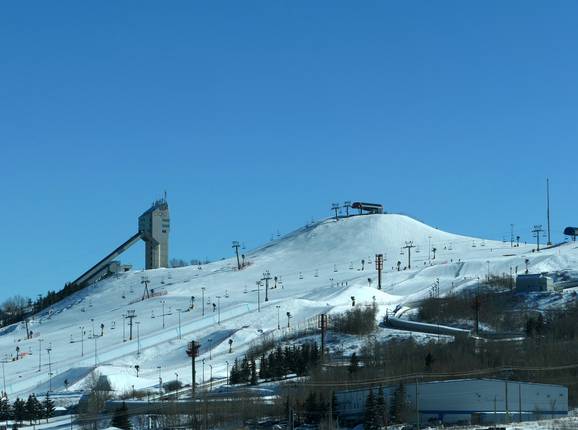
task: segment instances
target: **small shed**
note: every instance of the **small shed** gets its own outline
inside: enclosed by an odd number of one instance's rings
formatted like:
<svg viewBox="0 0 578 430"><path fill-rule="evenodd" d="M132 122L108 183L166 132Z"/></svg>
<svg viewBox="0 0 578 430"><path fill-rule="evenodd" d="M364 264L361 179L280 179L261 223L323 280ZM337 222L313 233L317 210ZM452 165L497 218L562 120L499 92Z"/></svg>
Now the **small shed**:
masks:
<svg viewBox="0 0 578 430"><path fill-rule="evenodd" d="M521 274L516 277L516 291L524 293L533 292L537 292L554 291L554 286L553 279L545 274Z"/></svg>

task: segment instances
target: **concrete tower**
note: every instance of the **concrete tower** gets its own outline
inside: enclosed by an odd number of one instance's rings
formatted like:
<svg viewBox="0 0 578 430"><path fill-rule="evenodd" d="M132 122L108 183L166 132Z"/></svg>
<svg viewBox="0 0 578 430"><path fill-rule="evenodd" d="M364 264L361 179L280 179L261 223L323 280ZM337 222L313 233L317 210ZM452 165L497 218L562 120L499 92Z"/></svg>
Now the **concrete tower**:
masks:
<svg viewBox="0 0 578 430"><path fill-rule="evenodd" d="M145 269L153 269L169 266L169 256L168 251L170 222L168 205L166 197L153 203L153 205L139 217L139 232L142 238L145 242Z"/></svg>

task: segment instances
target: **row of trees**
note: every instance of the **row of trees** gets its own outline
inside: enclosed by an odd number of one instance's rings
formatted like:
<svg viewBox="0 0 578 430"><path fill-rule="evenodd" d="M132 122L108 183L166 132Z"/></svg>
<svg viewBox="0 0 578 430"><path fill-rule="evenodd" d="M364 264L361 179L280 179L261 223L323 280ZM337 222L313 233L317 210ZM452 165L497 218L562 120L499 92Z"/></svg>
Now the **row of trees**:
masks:
<svg viewBox="0 0 578 430"><path fill-rule="evenodd" d="M254 357L249 358L244 356L240 363L237 358L232 367L230 374L230 384L247 383L255 385L259 379L267 380L283 378L290 374L305 375L320 362L320 351L317 342L311 342L300 345L287 346L283 349L280 345L273 351L268 354L263 353L259 360L259 368L258 368Z"/></svg>
<svg viewBox="0 0 578 430"><path fill-rule="evenodd" d="M53 402L50 398L48 394L41 403L34 394L31 394L25 402L23 399L17 398L11 405L6 397L0 398L0 421L14 420L16 422L21 424L25 421L29 421L31 425L42 419L48 419L54 416L55 407Z"/></svg>
<svg viewBox="0 0 578 430"><path fill-rule="evenodd" d="M374 304L370 306L357 306L343 313L331 317L331 329L337 332L341 333L357 335L365 335L373 332L376 328L376 324L377 306Z"/></svg>

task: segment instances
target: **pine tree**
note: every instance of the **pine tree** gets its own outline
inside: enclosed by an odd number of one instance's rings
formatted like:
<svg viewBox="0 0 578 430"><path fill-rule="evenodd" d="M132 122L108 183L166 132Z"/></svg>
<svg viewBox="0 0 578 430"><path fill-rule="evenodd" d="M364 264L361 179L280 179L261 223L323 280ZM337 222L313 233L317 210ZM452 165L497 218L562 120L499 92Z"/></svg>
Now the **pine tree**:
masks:
<svg viewBox="0 0 578 430"><path fill-rule="evenodd" d="M376 400L372 389L370 389L366 400L364 411L364 420L363 422L364 426L364 430L375 430L379 427L377 426L376 413Z"/></svg>
<svg viewBox="0 0 578 430"><path fill-rule="evenodd" d="M22 423L26 417L26 404L22 399L18 398L14 401L12 408L12 414L15 421L21 424L23 424Z"/></svg>
<svg viewBox="0 0 578 430"><path fill-rule="evenodd" d="M42 404L43 414L43 415L47 422L48 422L49 418L53 417L54 415L55 409L53 401L50 398L48 392Z"/></svg>
<svg viewBox="0 0 578 430"><path fill-rule="evenodd" d="M310 392L307 397L305 401L304 406L305 419L307 423L313 423L317 421L318 414L318 410L317 397L315 392Z"/></svg>
<svg viewBox="0 0 578 430"><path fill-rule="evenodd" d="M400 384L394 392L391 407L391 415L393 423L401 424L403 422L403 418L406 411L406 407L405 388L404 384Z"/></svg>
<svg viewBox="0 0 578 430"><path fill-rule="evenodd" d="M253 359L251 359L251 365L250 363L251 368L250 385L257 385L258 380L257 376L257 372L255 360Z"/></svg>
<svg viewBox="0 0 578 430"><path fill-rule="evenodd" d="M0 400L0 421L6 421L11 418L11 410L10 405L7 398L3 396Z"/></svg>
<svg viewBox="0 0 578 430"><path fill-rule="evenodd" d="M260 365L259 376L260 378L265 380L269 378L270 377L269 372L267 360L264 354L263 354L260 359L259 363Z"/></svg>
<svg viewBox="0 0 578 430"><path fill-rule="evenodd" d="M240 371L239 367L238 360L236 357L230 373L230 384L232 385L240 383Z"/></svg>
<svg viewBox="0 0 578 430"><path fill-rule="evenodd" d="M387 405L384 394L383 387L379 387L377 395L376 406L376 420L378 427L384 427L388 425L388 416Z"/></svg>
<svg viewBox="0 0 578 430"><path fill-rule="evenodd" d="M240 382L249 382L251 369L250 370L249 362L246 356L242 359L240 370Z"/></svg>
<svg viewBox="0 0 578 430"><path fill-rule="evenodd" d="M122 406L116 409L113 417L111 421L111 426L116 427L120 429L127 430L131 430L132 426L128 416L128 409L124 401Z"/></svg>

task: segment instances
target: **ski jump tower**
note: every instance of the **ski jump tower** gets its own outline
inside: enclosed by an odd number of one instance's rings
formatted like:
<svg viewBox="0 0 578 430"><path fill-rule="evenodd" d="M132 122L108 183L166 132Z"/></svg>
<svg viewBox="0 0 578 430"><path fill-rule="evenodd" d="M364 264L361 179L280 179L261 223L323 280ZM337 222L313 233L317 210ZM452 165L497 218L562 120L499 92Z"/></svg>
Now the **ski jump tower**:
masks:
<svg viewBox="0 0 578 430"><path fill-rule="evenodd" d="M145 269L154 269L162 267L169 267L168 249L170 222L168 205L166 197L153 203L153 205L139 217L139 231L141 239L145 241Z"/></svg>
<svg viewBox="0 0 578 430"><path fill-rule="evenodd" d="M168 204L165 195L162 199L155 201L150 208L141 215L138 220L138 232L74 281L71 283L78 286L84 286L99 280L115 272L112 268L116 258L140 240L142 239L145 243L145 269L155 269L165 267L169 267L169 253L168 249L169 241L170 221Z"/></svg>

